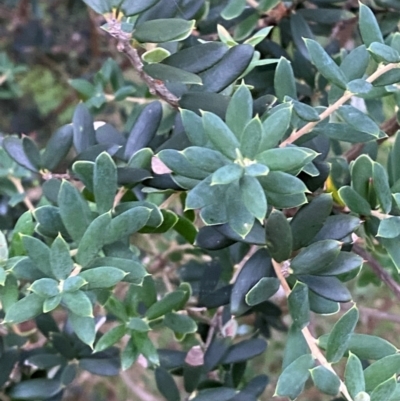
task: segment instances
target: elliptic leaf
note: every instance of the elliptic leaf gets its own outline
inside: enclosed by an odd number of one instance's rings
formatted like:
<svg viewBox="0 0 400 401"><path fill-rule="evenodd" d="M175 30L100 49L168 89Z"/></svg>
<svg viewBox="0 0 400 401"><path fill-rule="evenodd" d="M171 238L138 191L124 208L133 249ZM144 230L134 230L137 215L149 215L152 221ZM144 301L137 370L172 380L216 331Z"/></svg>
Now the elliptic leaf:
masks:
<svg viewBox="0 0 400 401"><path fill-rule="evenodd" d="M333 262L340 252L341 244L340 242L332 240L322 240L314 243L303 249L291 262L291 268L295 274L312 274L321 270L326 266Z"/></svg>
<svg viewBox="0 0 400 401"><path fill-rule="evenodd" d="M384 43L383 37L380 28L372 10L368 7L361 3L360 2L359 15L359 26L363 42L367 47L374 42Z"/></svg>
<svg viewBox="0 0 400 401"><path fill-rule="evenodd" d="M266 235L266 242L268 250L273 258L278 262L282 262L290 258L292 251L292 234L290 225L286 217L282 212L277 210L273 210L269 216L267 220L265 225Z"/></svg>
<svg viewBox="0 0 400 401"><path fill-rule="evenodd" d="M244 129L250 121L252 117L253 102L250 91L246 86L242 83L239 87L235 92L230 101L228 107L226 114L226 123L230 129L236 136L239 140L240 139Z"/></svg>
<svg viewBox="0 0 400 401"><path fill-rule="evenodd" d="M71 323L73 329L78 338L86 344L92 347L95 340L95 320L91 317L81 316L75 314L71 312L69 314L69 319Z"/></svg>
<svg viewBox="0 0 400 401"><path fill-rule="evenodd" d="M50 263L52 272L54 277L60 280L65 280L69 276L73 269L73 262L70 256L70 250L68 245L63 238L59 235L54 241L52 245L50 251Z"/></svg>
<svg viewBox="0 0 400 401"><path fill-rule="evenodd" d="M114 345L115 344L126 334L127 330L125 326L126 325L120 325L115 327L114 327L101 336L102 337L98 340L94 349L94 352L99 352L104 350Z"/></svg>
<svg viewBox="0 0 400 401"><path fill-rule="evenodd" d="M244 204L248 211L257 219L261 222L263 221L267 212L267 202L264 191L261 185L258 180L254 177L246 175L241 178L239 183L241 195Z"/></svg>
<svg viewBox="0 0 400 401"><path fill-rule="evenodd" d="M274 395L290 398L292 400L296 399L304 389L305 382L306 382L310 374L309 369L313 368L314 364L314 359L310 354L306 354L301 356L285 368L279 378L276 389Z"/></svg>
<svg viewBox="0 0 400 401"><path fill-rule="evenodd" d="M70 311L74 314L79 316L88 317L93 317L93 310L91 301L85 293L81 291L76 291L74 292L67 292L63 293L62 298L62 302L66 307Z"/></svg>
<svg viewBox="0 0 400 401"><path fill-rule="evenodd" d="M133 37L138 41L142 43L159 43L183 40L189 36L195 24L195 20L188 21L177 18L170 18L166 19L156 19L143 22L133 31Z"/></svg>
<svg viewBox="0 0 400 401"><path fill-rule="evenodd" d="M290 63L285 57L281 57L279 61L275 70L274 83L275 92L277 97L280 102L284 102L283 101L286 95L294 99L297 99L297 92L295 80L293 71Z"/></svg>
<svg viewBox="0 0 400 401"><path fill-rule="evenodd" d="M185 292L178 290L173 292L169 293L163 298L155 303L147 310L145 315L148 320L153 320L166 314L174 310L179 306L180 306L182 301L185 297Z"/></svg>
<svg viewBox="0 0 400 401"><path fill-rule="evenodd" d="M395 374L400 374L400 352L392 355L387 356L373 363L364 370L364 375L366 387L366 391L369 392L376 388L378 386L385 381L389 379Z"/></svg>
<svg viewBox="0 0 400 401"><path fill-rule="evenodd" d="M78 190L71 184L67 181L64 181L61 186L58 196L58 202L61 218L68 232L74 240L80 240L84 234L92 219L91 211L86 201L82 197Z"/></svg>
<svg viewBox="0 0 400 401"><path fill-rule="evenodd" d="M279 290L280 284L279 279L272 277L264 277L258 281L256 285L246 294L245 300L247 304L251 306L259 304L267 300Z"/></svg>
<svg viewBox="0 0 400 401"><path fill-rule="evenodd" d="M93 119L87 107L81 102L76 108L74 112L72 124L73 126L73 143L76 150L79 154L86 150L90 147L96 144L95 130L93 124Z"/></svg>
<svg viewBox="0 0 400 401"><path fill-rule="evenodd" d="M87 282L88 289L103 288L107 288L115 286L119 282L125 277L126 273L118 268L107 266L102 266L89 269L83 271L78 275L81 277Z"/></svg>
<svg viewBox="0 0 400 401"><path fill-rule="evenodd" d="M313 40L309 39L304 39L310 55L312 63L313 63L321 74L329 81L344 89L346 88L347 78L330 56L326 52L319 43Z"/></svg>
<svg viewBox="0 0 400 401"><path fill-rule="evenodd" d="M44 298L36 294L32 293L23 298L17 302L16 302L8 309L4 319L4 322L16 324L24 322L32 319L42 313Z"/></svg>
<svg viewBox="0 0 400 401"><path fill-rule="evenodd" d="M112 209L116 192L118 187L117 182L117 169L114 162L108 153L102 152L96 159L93 176L93 187L97 210L100 215Z"/></svg>
<svg viewBox="0 0 400 401"><path fill-rule="evenodd" d="M57 130L47 143L45 150L42 156L42 161L43 167L51 171L57 167L60 163L66 156L70 149L72 145L73 137L73 126L70 124L64 126Z"/></svg>
<svg viewBox="0 0 400 401"><path fill-rule="evenodd" d="M165 369L161 367L157 367L155 371L155 376L157 387L161 394L165 397L167 401L178 401L181 399L179 391L177 386L171 374Z"/></svg>
<svg viewBox="0 0 400 401"><path fill-rule="evenodd" d="M357 323L359 316L358 310L354 305L350 310L345 313L336 323L333 328L329 336L327 347L327 351L326 356L328 361L332 363L336 363L342 358L348 347L348 345L351 339L351 336Z"/></svg>
<svg viewBox="0 0 400 401"><path fill-rule="evenodd" d="M365 383L362 364L360 360L357 356L350 352L346 366L345 373L345 384L349 392L353 399L357 396L356 395L365 390Z"/></svg>
<svg viewBox="0 0 400 401"><path fill-rule="evenodd" d="M338 394L340 385L340 380L338 376L330 370L322 366L317 366L319 367L313 368L310 372L311 376L316 386L321 392L334 396Z"/></svg>
<svg viewBox="0 0 400 401"><path fill-rule="evenodd" d="M298 281L297 281L290 294L288 298L288 303L289 309L294 325L299 328L302 329L308 325L310 318L310 311L308 297L308 289L306 285Z"/></svg>
<svg viewBox="0 0 400 401"><path fill-rule="evenodd" d="M236 149L239 149L240 147L239 141L233 133L222 120L216 115L209 112L203 112L203 123L204 129L208 138L213 144L222 154L231 159L234 160L236 159L237 155Z"/></svg>

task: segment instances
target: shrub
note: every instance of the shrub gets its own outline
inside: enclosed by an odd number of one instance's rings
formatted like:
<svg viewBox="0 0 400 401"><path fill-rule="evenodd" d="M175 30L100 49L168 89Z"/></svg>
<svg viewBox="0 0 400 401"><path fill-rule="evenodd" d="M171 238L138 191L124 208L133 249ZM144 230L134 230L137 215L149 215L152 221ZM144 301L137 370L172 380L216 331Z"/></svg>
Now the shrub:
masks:
<svg viewBox="0 0 400 401"><path fill-rule="evenodd" d="M0 149L1 203L9 215L0 232L0 289L1 313L0 383L6 400L61 400L82 369L95 375L114 376L143 360L154 375L158 391L167 400L259 400L269 382L276 396L296 399L315 385L322 399L393 401L400 400L400 357L397 347L379 335L359 331L363 286L383 282L399 300L398 272L400 268L400 134L396 134L400 75L400 36L397 25L400 8L396 1L376 1L376 8L340 1L294 3L271 1L84 0L105 22L101 27L113 45L129 60L141 81L127 81L115 60L109 58L91 79L75 78L69 82L83 100L76 107L71 122L59 128L42 149L28 136L3 135ZM137 102L122 129L93 119L111 102ZM260 372L249 360L271 352L283 367L277 372ZM7 97L15 97L20 91L14 75L25 71L5 57L2 63L14 73L5 78ZM266 352L267 342L280 343L270 330L286 331L282 356L276 348ZM40 197L32 200L27 189L40 188ZM385 9L397 16L385 18ZM324 315L335 315L324 324Z"/></svg>

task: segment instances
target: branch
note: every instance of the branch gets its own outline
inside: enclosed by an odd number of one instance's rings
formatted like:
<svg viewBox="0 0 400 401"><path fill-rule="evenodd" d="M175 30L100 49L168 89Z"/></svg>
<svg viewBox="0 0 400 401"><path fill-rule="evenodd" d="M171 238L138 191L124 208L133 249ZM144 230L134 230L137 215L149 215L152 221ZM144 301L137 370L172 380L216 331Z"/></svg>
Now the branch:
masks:
<svg viewBox="0 0 400 401"><path fill-rule="evenodd" d="M35 208L31 201L27 196L23 187L20 179L17 178L12 176L8 176L8 179L13 183L17 190L19 194L23 194L24 196L23 201L29 211L33 212L35 209Z"/></svg>
<svg viewBox="0 0 400 401"><path fill-rule="evenodd" d="M310 132L317 124L325 119L338 110L338 109L355 95L353 92L346 91L343 96L330 106L322 113L320 115L320 120L306 124L303 128L294 132L285 140L280 144L280 147L284 147L294 142L302 136ZM371 76L366 79L366 82L372 83L374 81L380 76L394 68L398 67L398 63L392 63L376 70Z"/></svg>
<svg viewBox="0 0 400 401"><path fill-rule="evenodd" d="M317 345L316 340L309 331L308 327L304 327L301 331L313 356L318 360L320 364L333 373L338 376ZM280 281L280 283L284 290L287 297L289 297L291 290L282 272L282 264L279 263L272 259L272 263L277 277ZM353 401L348 391L346 386L342 380L340 380L340 385L339 389L347 401Z"/></svg>
<svg viewBox="0 0 400 401"><path fill-rule="evenodd" d="M175 108L179 108L179 100L175 95L171 93L162 81L153 78L144 72L143 67L143 63L137 49L131 45L131 34L124 32L121 28L121 23L115 19L109 19L108 22L109 26L107 32L118 40L117 49L121 52L125 53L132 65L139 75L142 80L146 83L149 89L150 93L157 96L168 103Z"/></svg>
<svg viewBox="0 0 400 401"><path fill-rule="evenodd" d="M400 286L393 278L380 264L373 256L360 246L354 243L352 251L360 256L365 260L366 260L371 267L373 271L390 289L396 297L396 298L400 300Z"/></svg>

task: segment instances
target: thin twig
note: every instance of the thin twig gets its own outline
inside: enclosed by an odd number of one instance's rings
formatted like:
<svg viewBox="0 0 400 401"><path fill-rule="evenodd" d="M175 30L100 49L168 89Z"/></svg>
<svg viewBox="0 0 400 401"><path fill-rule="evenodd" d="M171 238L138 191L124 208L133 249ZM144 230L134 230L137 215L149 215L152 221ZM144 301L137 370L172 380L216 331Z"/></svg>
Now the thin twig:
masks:
<svg viewBox="0 0 400 401"><path fill-rule="evenodd" d="M115 209L116 207L120 202L123 197L127 191L128 190L124 187L121 187L118 191L114 199L113 208Z"/></svg>
<svg viewBox="0 0 400 401"><path fill-rule="evenodd" d="M114 19L110 19L107 21L109 26L107 32L118 40L117 49L122 52L127 56L135 70L136 70L140 77L148 86L150 93L157 96L168 103L175 108L179 108L179 98L169 91L163 81L157 80L148 75L143 69L144 66L140 56L136 48L131 45L131 34L127 33L122 30L120 21Z"/></svg>
<svg viewBox="0 0 400 401"><path fill-rule="evenodd" d="M400 286L393 278L380 264L373 256L359 245L353 244L352 251L360 256L365 260L366 260L371 267L373 271L390 289L396 297L396 298L400 300Z"/></svg>
<svg viewBox="0 0 400 401"><path fill-rule="evenodd" d="M318 121L307 123L302 129L298 130L293 133L285 140L280 144L280 147L285 147L285 146L294 142L302 136L308 133L319 123L328 117L340 108L344 104L356 94L346 91L343 96L330 106L322 113L320 114L320 118ZM371 76L366 79L366 82L372 83L374 81L383 74L389 71L394 68L398 67L398 63L392 63L387 65L382 68L377 69Z"/></svg>
<svg viewBox="0 0 400 401"><path fill-rule="evenodd" d="M23 201L29 211L33 212L35 209L34 205L32 203L29 198L28 198L22 185L21 180L17 178L12 176L8 176L8 179L13 183L17 190L19 194L23 194L24 196Z"/></svg>
<svg viewBox="0 0 400 401"><path fill-rule="evenodd" d="M149 393L144 389L139 386L137 380L133 381L129 374L126 372L122 372L121 371L120 376L129 390L142 401L160 401L160 398L156 398L156 397Z"/></svg>
<svg viewBox="0 0 400 401"><path fill-rule="evenodd" d="M155 100L150 98L131 97L127 97L122 100L126 101L139 104L147 104ZM110 94L106 94L104 95L107 101L114 101L115 99L115 95Z"/></svg>
<svg viewBox="0 0 400 401"><path fill-rule="evenodd" d="M307 326L301 330L304 337L312 354L319 362L323 366L332 372L337 376L337 374L334 370L331 365L327 360L317 345L316 340L312 335ZM277 277L280 281L281 285L285 292L287 297L291 294L291 290L282 272L282 265L274 260L272 262ZM345 384L340 380L340 385L339 390L348 401L353 401L349 393Z"/></svg>

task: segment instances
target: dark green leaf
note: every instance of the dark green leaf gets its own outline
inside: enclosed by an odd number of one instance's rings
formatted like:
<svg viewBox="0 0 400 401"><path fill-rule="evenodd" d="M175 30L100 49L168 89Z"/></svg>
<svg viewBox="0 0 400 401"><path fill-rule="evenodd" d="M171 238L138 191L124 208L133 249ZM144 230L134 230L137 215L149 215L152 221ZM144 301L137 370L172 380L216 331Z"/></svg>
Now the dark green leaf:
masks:
<svg viewBox="0 0 400 401"><path fill-rule="evenodd" d="M17 302L11 305L6 314L4 320L6 322L16 324L24 322L32 319L42 313L42 310L44 299L40 296L36 294L32 293L23 298Z"/></svg>
<svg viewBox="0 0 400 401"><path fill-rule="evenodd" d="M368 47L374 42L384 43L383 37L377 21L371 9L364 5L365 4L360 3L359 24L362 39L364 44Z"/></svg>
<svg viewBox="0 0 400 401"><path fill-rule="evenodd" d="M126 334L127 330L125 326L126 325L121 325L114 327L108 331L98 340L94 349L95 352L99 352L104 350L114 345L115 344Z"/></svg>
<svg viewBox="0 0 400 401"><path fill-rule="evenodd" d="M193 333L197 331L197 325L193 319L186 315L171 312L166 314L163 321L166 326L176 333L180 334Z"/></svg>
<svg viewBox="0 0 400 401"><path fill-rule="evenodd" d="M374 161L373 166L373 186L375 190L378 200L382 210L385 214L389 213L392 207L392 196L389 184L388 176L386 171L382 165Z"/></svg>
<svg viewBox="0 0 400 401"><path fill-rule="evenodd" d="M311 376L316 386L321 392L334 396L338 394L340 385L340 380L338 376L330 370L322 366L317 366L319 367L313 368L310 372Z"/></svg>
<svg viewBox="0 0 400 401"><path fill-rule="evenodd" d="M62 390L62 386L59 380L55 379L43 379L37 378L23 381L14 385L8 393L8 395L14 399L30 400L45 399L50 398L54 396Z"/></svg>
<svg viewBox="0 0 400 401"><path fill-rule="evenodd" d="M331 212L333 204L332 196L329 194L322 194L307 205L303 206L295 215L290 224L293 236L293 250L296 250L309 244L313 238L321 229L324 225L325 221Z"/></svg>
<svg viewBox="0 0 400 401"><path fill-rule="evenodd" d="M291 118L292 108L288 107L279 110L275 112L271 115L263 122L264 134L260 146L260 152L263 151L274 148L281 140L286 132L289 126Z"/></svg>
<svg viewBox="0 0 400 401"><path fill-rule="evenodd" d="M377 236L385 238L395 238L399 236L400 234L400 217L396 216L392 216L394 217L389 217L385 219L381 220L378 231Z"/></svg>
<svg viewBox="0 0 400 401"><path fill-rule="evenodd" d="M240 149L240 145L238 140L234 134L220 118L214 114L207 112L203 112L202 116L203 118L203 124L205 132L208 138L213 144L222 154L231 159L235 160L237 156L237 152L236 149Z"/></svg>
<svg viewBox="0 0 400 401"><path fill-rule="evenodd" d="M258 283L258 281L265 277L271 277L273 269L270 258L267 251L264 249L260 249L247 261L241 270L234 284L231 295L231 313L235 315L240 315L246 312L249 308L245 301L246 294L250 291L251 288Z"/></svg>
<svg viewBox="0 0 400 401"><path fill-rule="evenodd" d="M326 356L328 361L334 363L338 362L342 358L348 347L348 345L351 339L351 336L357 323L359 316L358 310L354 305L350 310L345 313L335 324L329 336L327 347L327 351Z"/></svg>
<svg viewBox="0 0 400 401"><path fill-rule="evenodd" d="M346 76L344 74L333 60L325 51L319 43L313 40L309 39L304 39L310 55L311 59L313 63L317 68L320 73L329 81L344 89L346 88L347 80Z"/></svg>
<svg viewBox="0 0 400 401"><path fill-rule="evenodd" d="M51 247L50 254L50 260L51 270L54 277L60 280L65 280L69 276L73 269L73 262L70 256L70 250L68 245L63 238L59 235L54 241Z"/></svg>
<svg viewBox="0 0 400 401"><path fill-rule="evenodd" d="M2 142L2 146L11 158L20 165L31 171L37 172L38 170L26 154L21 140L13 136L5 137Z"/></svg>
<svg viewBox="0 0 400 401"><path fill-rule="evenodd" d="M282 148L270 149L265 151L257 155L256 158L257 161L268 166L271 171L280 171L289 172L294 170L298 170L302 169L305 165L311 161L317 156L317 153L305 148L293 147L286 147Z"/></svg>
<svg viewBox="0 0 400 401"><path fill-rule="evenodd" d="M211 185L223 185L228 184L232 182L237 181L243 176L244 170L240 165L235 163L232 163L227 165L220 168L213 173L212 178Z"/></svg>
<svg viewBox="0 0 400 401"><path fill-rule="evenodd" d="M308 345L306 341L302 332L296 325L292 324L290 327L287 338L283 357L282 368L283 370L294 361L301 356L305 354L309 354L310 352Z"/></svg>
<svg viewBox="0 0 400 401"><path fill-rule="evenodd" d="M95 322L92 317L80 316L70 312L69 315L69 319L71 323L73 329L78 338L86 344L92 347L95 340Z"/></svg>
<svg viewBox="0 0 400 401"><path fill-rule="evenodd" d="M398 374L400 371L400 354L397 353L392 355L387 356L375 362L369 366L364 370L364 375L366 386L366 391L369 392L385 381L391 378L394 374Z"/></svg>
<svg viewBox="0 0 400 401"><path fill-rule="evenodd" d="M91 212L88 205L79 192L74 186L67 181L63 181L58 196L58 202L60 210L60 214L64 225L73 239L80 240L84 234L92 219Z"/></svg>
<svg viewBox="0 0 400 401"><path fill-rule="evenodd" d="M107 288L115 286L119 282L125 277L126 273L118 268L107 266L103 266L101 267L97 267L85 270L78 275L83 278L88 284L88 289L101 288Z"/></svg>
<svg viewBox="0 0 400 401"><path fill-rule="evenodd" d="M161 394L165 397L167 401L178 401L181 399L179 391L175 382L173 378L169 372L165 369L161 367L157 367L155 371L155 376L157 387Z"/></svg>
<svg viewBox="0 0 400 401"><path fill-rule="evenodd" d="M312 274L324 269L328 265L338 256L341 246L340 242L332 240L322 240L314 243L303 249L291 262L291 268L295 274Z"/></svg>
<svg viewBox="0 0 400 401"><path fill-rule="evenodd" d="M337 112L341 119L342 119L353 128L377 137L379 136L380 129L378 125L367 115L361 111L354 107L349 105L341 106L337 111Z"/></svg>
<svg viewBox="0 0 400 401"><path fill-rule="evenodd" d="M377 61L381 62L392 63L398 63L400 60L400 55L398 51L384 44L376 42L374 42L369 45L368 50L374 57Z"/></svg>
<svg viewBox="0 0 400 401"><path fill-rule="evenodd" d="M302 283L297 281L290 294L288 298L288 303L289 309L294 325L299 328L302 329L308 325L310 318L310 311L308 297L308 289L306 285Z"/></svg>
<svg viewBox="0 0 400 401"><path fill-rule="evenodd" d="M38 295L44 298L53 297L58 295L60 291L59 290L57 281L49 278L45 278L37 280L29 287L29 290Z"/></svg>
<svg viewBox="0 0 400 401"><path fill-rule="evenodd" d="M220 92L233 83L242 75L250 63L254 53L254 49L251 45L245 44L240 44L230 48L220 61L219 61L210 68L200 74L203 82L203 87L206 92Z"/></svg>
<svg viewBox="0 0 400 401"><path fill-rule="evenodd" d="M161 121L162 115L162 107L160 102L156 101L147 105L142 111L136 121L127 139L126 148L125 146L124 155L125 159L129 159L139 150L147 146L154 137Z"/></svg>
<svg viewBox="0 0 400 401"><path fill-rule="evenodd" d="M62 284L62 291L71 292L77 291L78 290L87 283L82 277L78 276L71 276L66 279Z"/></svg>
<svg viewBox="0 0 400 401"><path fill-rule="evenodd" d="M357 213L361 215L369 216L371 213L371 208L368 202L362 197L352 188L348 186L345 186L339 189L339 196L352 212Z"/></svg>
<svg viewBox="0 0 400 401"><path fill-rule="evenodd" d="M135 0L134 2L127 0L126 0L122 2L121 9L124 15L126 16L130 16L139 14L148 9L152 7L160 1L161 0Z"/></svg>
<svg viewBox="0 0 400 401"><path fill-rule="evenodd" d="M38 269L43 272L46 276L50 277L54 276L51 268L50 259L50 249L41 241L33 237L22 235L22 241L25 249L28 255Z"/></svg>
<svg viewBox="0 0 400 401"><path fill-rule="evenodd" d="M236 363L246 361L262 353L266 350L267 344L265 340L258 338L254 338L252 339L244 340L238 343L231 346L226 353L222 359L221 363L225 364Z"/></svg>
<svg viewBox="0 0 400 401"><path fill-rule="evenodd" d="M93 310L91 301L85 293L81 291L76 291L74 292L67 292L63 293L62 298L62 303L67 307L69 311L73 312L73 314L84 317L93 317Z"/></svg>
<svg viewBox="0 0 400 401"><path fill-rule="evenodd" d="M169 18L167 19L155 19L141 23L133 32L133 37L138 41L144 43L148 42L153 43L159 43L182 40L189 36L194 26L194 21L187 21L183 19L175 18Z"/></svg>
<svg viewBox="0 0 400 401"><path fill-rule="evenodd" d="M276 389L274 395L285 397L287 397L293 400L298 397L303 390L306 382L309 376L309 369L313 368L314 364L314 359L310 354L306 354L301 356L285 368L279 378Z"/></svg>
<svg viewBox="0 0 400 401"><path fill-rule="evenodd" d="M105 213L112 209L116 192L118 187L117 184L117 169L114 162L108 153L102 152L96 159L93 175L93 186L97 210L99 214Z"/></svg>
<svg viewBox="0 0 400 401"><path fill-rule="evenodd" d="M281 57L279 62L276 67L274 79L274 86L276 95L279 101L283 102L286 95L294 99L297 99L297 93L296 84L292 68L290 63L285 57Z"/></svg>
<svg viewBox="0 0 400 401"><path fill-rule="evenodd" d="M230 100L226 114L226 122L231 131L235 134L238 139L240 139L242 135L243 131L246 126L250 121L252 117L252 99L250 91L246 86L242 83L236 91Z"/></svg>
<svg viewBox="0 0 400 401"><path fill-rule="evenodd" d="M393 375L392 377L382 383L381 383L372 391L371 396L371 401L389 401L396 388L397 383L397 379L396 375Z"/></svg>
<svg viewBox="0 0 400 401"><path fill-rule="evenodd" d="M208 42L185 48L164 59L161 63L182 69L196 74L210 68L222 58L228 50L228 48L225 44L218 42Z"/></svg>
<svg viewBox="0 0 400 401"><path fill-rule="evenodd" d="M357 356L350 352L346 366L345 373L345 378L344 382L353 400L356 396L356 395L365 390L365 383L362 364L360 360Z"/></svg>
<svg viewBox="0 0 400 401"><path fill-rule="evenodd" d="M246 125L242 134L240 138L240 149L243 157L253 160L258 152L260 143L262 139L263 135L263 127L260 120L258 116L253 119Z"/></svg>
<svg viewBox="0 0 400 401"><path fill-rule="evenodd" d="M73 129L72 124L65 125L57 130L47 143L45 150L42 156L42 161L43 167L51 171L57 167L60 163L65 158L69 151L72 145L73 137Z"/></svg>
<svg viewBox="0 0 400 401"><path fill-rule="evenodd" d="M182 301L185 297L185 292L178 290L173 292L169 293L162 299L155 303L147 310L145 315L148 320L153 320L166 314L176 309L180 305Z"/></svg>
<svg viewBox="0 0 400 401"><path fill-rule="evenodd" d="M91 222L89 226L85 232L79 244L78 251L76 257L77 261L83 266L85 266L92 261L93 258L95 258L107 241L108 234L108 230L111 222L111 213L109 212L99 216Z"/></svg>
<svg viewBox="0 0 400 401"><path fill-rule="evenodd" d="M265 228L266 232L266 242L268 250L273 258L278 262L282 262L285 260L289 259L292 252L292 234L290 226L284 214L278 210L274 210L269 216L266 222Z"/></svg>
<svg viewBox="0 0 400 401"><path fill-rule="evenodd" d="M106 243L111 243L127 237L144 227L148 220L150 216L152 210L146 207L138 206L127 211L113 218L111 222L107 231L106 239Z"/></svg>
<svg viewBox="0 0 400 401"><path fill-rule="evenodd" d="M257 219L262 222L265 217L267 210L267 202L264 191L258 180L254 177L246 175L241 178L239 183L242 201L249 212Z"/></svg>
<svg viewBox="0 0 400 401"><path fill-rule="evenodd" d="M129 321L127 325L128 328L139 332L147 332L151 330L151 329L147 322L142 319L138 317L132 317Z"/></svg>
<svg viewBox="0 0 400 401"><path fill-rule="evenodd" d="M313 242L322 240L326 239L341 240L355 231L360 225L361 221L358 217L347 215L340 214L336 215L328 216L322 228L313 239Z"/></svg>
<svg viewBox="0 0 400 401"><path fill-rule="evenodd" d="M259 304L269 299L273 295L277 292L280 286L280 283L278 279L273 277L264 277L258 281L256 285L252 287L250 291L246 295L245 300L247 304L251 306Z"/></svg>
<svg viewBox="0 0 400 401"><path fill-rule="evenodd" d="M72 126L73 124L73 143L75 148L78 153L80 153L86 150L90 147L96 144L95 132L93 124L93 119L88 110L86 106L81 102L76 108L74 112Z"/></svg>
<svg viewBox="0 0 400 401"><path fill-rule="evenodd" d="M197 75L187 71L171 66L163 64L155 63L153 64L149 64L144 66L143 70L150 76L155 79L160 80L166 83L174 83L191 84L195 84L202 85L202 79Z"/></svg>
<svg viewBox="0 0 400 401"><path fill-rule="evenodd" d="M297 276L298 280L303 282L313 291L317 294L329 300L339 302L347 302L351 300L351 294L338 278L329 276L321 277L322 276L304 275Z"/></svg>

